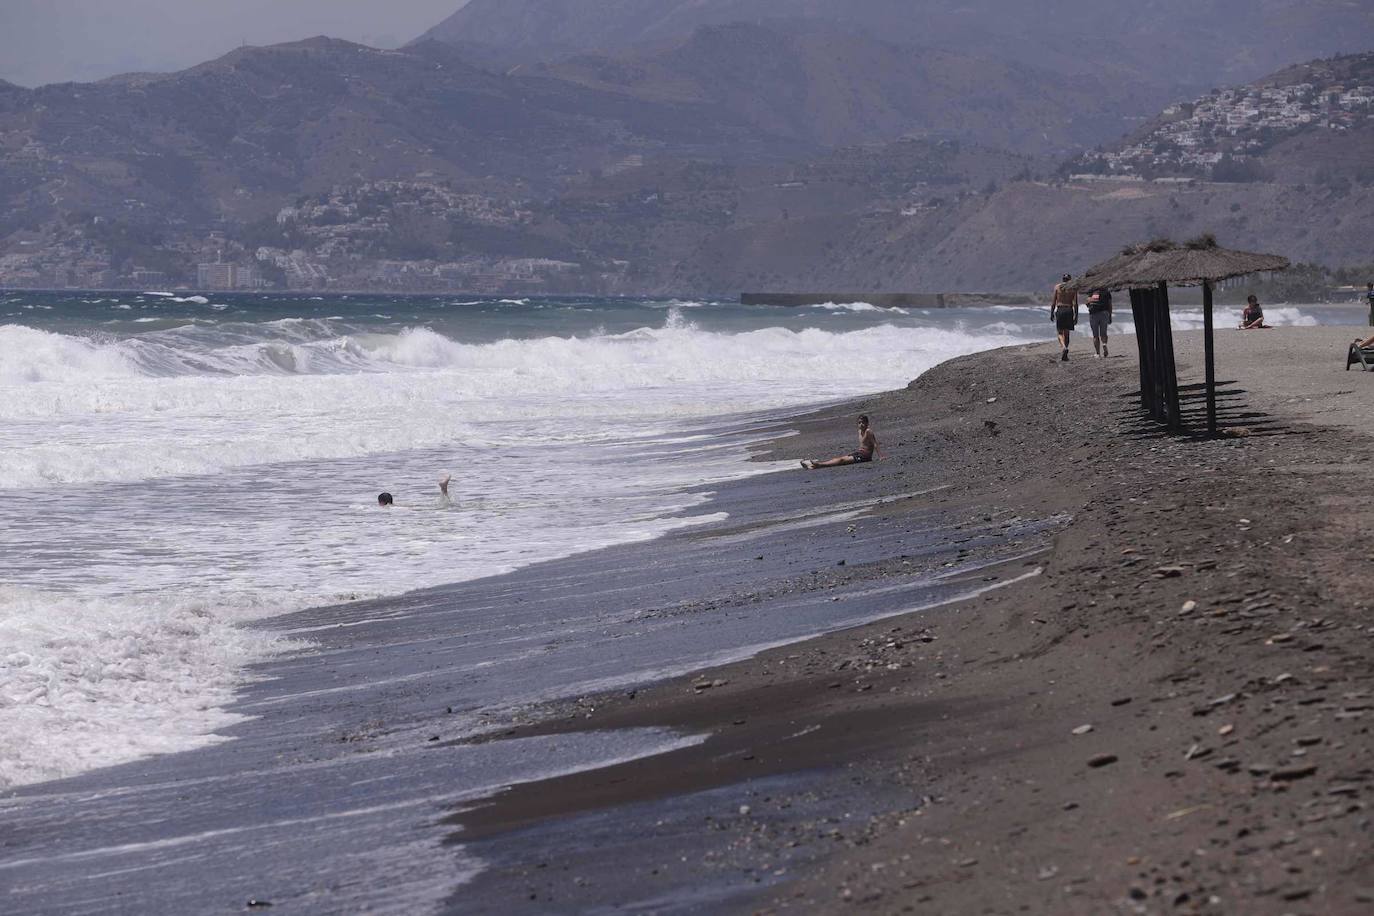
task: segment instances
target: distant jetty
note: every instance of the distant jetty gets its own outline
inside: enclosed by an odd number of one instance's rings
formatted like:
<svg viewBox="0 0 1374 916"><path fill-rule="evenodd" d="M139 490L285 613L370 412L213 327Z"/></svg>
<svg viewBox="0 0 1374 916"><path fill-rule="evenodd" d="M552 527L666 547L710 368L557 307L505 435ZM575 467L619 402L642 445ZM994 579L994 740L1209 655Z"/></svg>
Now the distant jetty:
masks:
<svg viewBox="0 0 1374 916"><path fill-rule="evenodd" d="M1017 306L1034 304L1035 300L1028 294L988 293L868 293L846 292L794 293L746 292L740 294L740 303L746 305L765 305L789 307L799 307L832 303L866 303L883 308L907 307L912 308L947 308L1001 305Z"/></svg>

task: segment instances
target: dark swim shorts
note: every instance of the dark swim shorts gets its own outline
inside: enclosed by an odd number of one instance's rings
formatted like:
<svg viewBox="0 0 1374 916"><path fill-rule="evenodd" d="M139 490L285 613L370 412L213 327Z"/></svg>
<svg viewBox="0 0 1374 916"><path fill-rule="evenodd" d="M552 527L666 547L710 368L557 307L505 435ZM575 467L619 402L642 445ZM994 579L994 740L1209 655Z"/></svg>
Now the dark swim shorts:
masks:
<svg viewBox="0 0 1374 916"><path fill-rule="evenodd" d="M872 458L871 454L863 451L858 451L851 453L850 457L854 459L854 461L859 463L870 462Z"/></svg>
<svg viewBox="0 0 1374 916"><path fill-rule="evenodd" d="M1074 311L1070 308L1057 308L1055 312L1055 323L1057 331L1067 331L1072 330L1075 326Z"/></svg>

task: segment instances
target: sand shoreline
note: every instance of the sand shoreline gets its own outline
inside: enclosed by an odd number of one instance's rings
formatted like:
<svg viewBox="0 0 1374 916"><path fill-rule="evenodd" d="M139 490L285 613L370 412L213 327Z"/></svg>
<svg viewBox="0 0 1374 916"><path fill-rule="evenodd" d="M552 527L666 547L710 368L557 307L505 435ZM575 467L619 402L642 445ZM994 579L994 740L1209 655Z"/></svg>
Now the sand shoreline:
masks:
<svg viewBox="0 0 1374 916"><path fill-rule="evenodd" d="M1223 405L1246 436L1211 442L1170 439L1139 420L1129 393L1135 367L1127 338L1110 360L1056 364L1049 347L1022 347L964 358L936 368L904 391L865 400L895 460L946 466L944 504L1023 516L1070 514L1038 576L952 606L843 631L651 688L554 707L513 735L653 725L712 732L707 743L668 756L520 787L454 818L477 851L491 838L530 836L549 823L594 810L615 812L720 786L746 787L780 773L820 770L856 816L842 819L806 812L809 784L706 819L753 870L774 862L768 888L730 898L732 909L984 912L1365 912L1374 896L1374 866L1365 796L1374 791L1366 716L1374 715L1370 598L1350 578L1371 567L1360 534L1374 516L1347 495L1367 491L1369 439L1367 379L1341 372L1340 345L1357 330L1323 328L1222 335ZM584 869L583 884L537 863L512 862L478 880L479 900L522 908L591 906L641 893L637 885L655 879L629 854L614 875ZM778 444L787 451L829 453L848 444L835 420L854 411L832 408L801 424L802 436ZM1180 334L1181 370L1194 374L1198 342ZM865 797L886 802L866 812Z"/></svg>

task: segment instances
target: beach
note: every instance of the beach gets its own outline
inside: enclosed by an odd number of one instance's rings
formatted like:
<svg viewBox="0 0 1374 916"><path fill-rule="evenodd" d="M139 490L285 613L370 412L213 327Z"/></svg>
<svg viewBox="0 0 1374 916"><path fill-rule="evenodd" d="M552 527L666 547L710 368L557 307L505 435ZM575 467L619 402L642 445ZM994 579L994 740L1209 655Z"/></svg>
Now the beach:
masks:
<svg viewBox="0 0 1374 916"><path fill-rule="evenodd" d="M1239 434L1212 441L1170 437L1139 417L1132 338L1116 338L1110 360L1091 360L1081 338L1066 365L1051 344L1020 345L945 361L903 389L740 430L760 461L830 456L853 449L855 414L871 414L886 457L870 465L815 472L789 470L712 483L661 537L535 564L501 576L269 618L254 627L312 643L312 649L257 664L221 743L18 789L1 798L0 871L16 904L34 912L240 910L251 900L288 912L827 911L852 906L875 912L1366 912L1373 891L1369 847L1371 644L1365 539L1370 412L1365 373L1340 371L1352 327L1218 334L1223 420ZM1200 378L1200 344L1189 331L1178 334L1181 381Z"/></svg>
<svg viewBox="0 0 1374 916"><path fill-rule="evenodd" d="M1014 348L948 362L903 391L862 404L881 422L896 463L936 453L954 471L940 500L976 519L985 505L1013 515L1070 515L1038 563L1042 574L953 606L847 630L628 696L607 696L558 711L514 734L657 725L713 732L707 743L662 758L521 787L457 820L483 837L518 836L547 819L732 783L741 787L701 823L729 838L716 843L717 871L744 868L775 884L740 910L907 912L1367 912L1374 893L1369 837L1371 641L1365 538L1371 410L1363 374L1340 372L1346 328L1219 334L1223 403L1243 435L1214 441L1173 439L1141 421L1129 393L1134 366L1127 338L1109 360L1056 364L1052 346ZM624 899L628 858L588 856L581 885L547 863L523 862L479 878L474 888L519 908L525 899L574 909ZM811 786L792 794L769 777L815 767L829 770L835 794L819 817L806 814ZM840 447L827 415L779 446L804 453ZM1178 354L1185 383L1200 365L1198 334L1181 334ZM813 865L791 868L798 847L820 847ZM898 803L868 814L875 797ZM859 524L882 527L881 513ZM648 867L635 882L654 883Z"/></svg>

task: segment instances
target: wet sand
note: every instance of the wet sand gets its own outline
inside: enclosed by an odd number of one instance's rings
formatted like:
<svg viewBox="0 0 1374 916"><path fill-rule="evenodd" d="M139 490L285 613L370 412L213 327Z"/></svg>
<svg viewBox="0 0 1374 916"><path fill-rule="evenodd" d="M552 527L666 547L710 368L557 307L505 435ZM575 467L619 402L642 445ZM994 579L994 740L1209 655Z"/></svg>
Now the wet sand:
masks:
<svg viewBox="0 0 1374 916"><path fill-rule="evenodd" d="M711 901L711 909L897 912L1059 912L1364 913L1374 904L1374 854L1368 805L1373 788L1374 598L1368 588L1371 473L1374 374L1343 371L1344 345L1359 329L1304 328L1218 335L1223 421L1238 434L1214 441L1169 437L1140 419L1133 397L1133 340L1120 339L1109 360L1056 361L1053 346L1015 348L948 362L901 391L865 402L892 457L881 465L806 474L808 487L873 475L872 487L915 484L890 471L919 468L946 510L986 524L1013 517L1068 517L1045 555L1021 561L1018 570L1044 572L958 604L847 630L631 694L618 692L535 711L509 734L530 735L654 725L712 734L704 744L648 760L522 786L458 813L459 835L492 865L461 897L480 908L583 910L653 899L647 890L685 867L735 879L735 895ZM848 411L824 411L779 449L820 456L848 449ZM683 844L680 863L656 850L684 831L685 818L652 819L688 797L699 801L691 817L711 844ZM1181 382L1201 376L1199 334L1178 335ZM613 844L587 825L612 815L635 840ZM880 531L892 522L880 510L851 524ZM870 566L850 564L844 576L866 576ZM562 844L537 851L550 830Z"/></svg>

